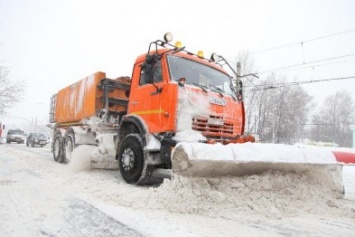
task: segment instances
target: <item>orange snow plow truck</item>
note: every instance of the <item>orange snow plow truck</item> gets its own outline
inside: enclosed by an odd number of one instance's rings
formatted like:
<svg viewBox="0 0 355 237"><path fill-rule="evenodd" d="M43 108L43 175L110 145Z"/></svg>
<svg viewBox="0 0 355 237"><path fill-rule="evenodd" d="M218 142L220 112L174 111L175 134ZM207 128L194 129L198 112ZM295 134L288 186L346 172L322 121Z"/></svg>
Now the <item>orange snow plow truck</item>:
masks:
<svg viewBox="0 0 355 237"><path fill-rule="evenodd" d="M305 170L315 167L329 170L338 167L337 162L326 154L321 154L323 158L308 159L312 152L305 152L298 148L293 148L292 154L300 154L289 159L282 157L290 155L289 149L284 146L266 147L256 143L253 136L244 135L245 115L241 77L231 77L221 65L227 65L229 71L237 74L224 58L216 54L207 59L199 52L195 54L185 50L181 43L171 44L172 37L169 33L164 36L164 40L158 40L151 42L147 53L140 56L135 61L131 77L119 77L111 80L102 72L95 73L61 90L51 97L50 119L54 129L52 147L54 160L61 163L70 163L73 150L79 146L88 145L92 146L91 161L93 166L106 162L114 168L118 168L124 180L129 183L146 184L155 169L169 169L178 174L188 176L246 175L263 172L270 169L283 170Z"/></svg>

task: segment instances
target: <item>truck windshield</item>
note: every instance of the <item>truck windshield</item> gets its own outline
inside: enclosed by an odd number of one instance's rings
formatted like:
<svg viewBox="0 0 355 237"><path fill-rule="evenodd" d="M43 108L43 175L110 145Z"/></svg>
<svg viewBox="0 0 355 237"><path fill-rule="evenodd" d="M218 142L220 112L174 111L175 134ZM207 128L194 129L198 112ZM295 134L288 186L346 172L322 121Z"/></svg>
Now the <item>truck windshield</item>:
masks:
<svg viewBox="0 0 355 237"><path fill-rule="evenodd" d="M220 71L206 65L187 59L171 55L168 55L168 60L170 75L170 79L177 81L181 78L185 78L187 84L191 84L198 85L213 91L222 91L227 94L234 96L234 89L230 77Z"/></svg>

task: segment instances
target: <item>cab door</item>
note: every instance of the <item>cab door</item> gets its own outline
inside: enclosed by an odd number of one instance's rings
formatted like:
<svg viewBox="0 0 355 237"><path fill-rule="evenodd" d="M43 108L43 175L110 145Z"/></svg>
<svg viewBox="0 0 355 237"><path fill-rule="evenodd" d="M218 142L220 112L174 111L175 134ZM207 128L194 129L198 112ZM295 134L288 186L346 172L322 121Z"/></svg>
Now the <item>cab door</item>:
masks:
<svg viewBox="0 0 355 237"><path fill-rule="evenodd" d="M144 62L136 64L134 69L128 107L128 114L134 114L140 116L145 122L150 133L156 133L170 131L175 131L175 123L177 99L177 86L169 83L168 78L165 76L167 72L161 59L158 59L151 63Z"/></svg>

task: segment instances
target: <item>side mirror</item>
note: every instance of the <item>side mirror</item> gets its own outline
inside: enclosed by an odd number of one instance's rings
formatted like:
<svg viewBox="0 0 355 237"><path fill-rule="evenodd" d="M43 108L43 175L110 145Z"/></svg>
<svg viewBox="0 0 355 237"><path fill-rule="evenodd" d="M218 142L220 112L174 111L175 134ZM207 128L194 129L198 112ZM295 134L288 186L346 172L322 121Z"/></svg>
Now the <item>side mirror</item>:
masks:
<svg viewBox="0 0 355 237"><path fill-rule="evenodd" d="M243 99L243 84L241 80L240 80L236 83L238 84L237 87L237 93L236 91L237 95L237 99L240 101L244 100Z"/></svg>
<svg viewBox="0 0 355 237"><path fill-rule="evenodd" d="M125 90L125 94L127 98L128 97L129 99L130 92L129 88L128 90Z"/></svg>

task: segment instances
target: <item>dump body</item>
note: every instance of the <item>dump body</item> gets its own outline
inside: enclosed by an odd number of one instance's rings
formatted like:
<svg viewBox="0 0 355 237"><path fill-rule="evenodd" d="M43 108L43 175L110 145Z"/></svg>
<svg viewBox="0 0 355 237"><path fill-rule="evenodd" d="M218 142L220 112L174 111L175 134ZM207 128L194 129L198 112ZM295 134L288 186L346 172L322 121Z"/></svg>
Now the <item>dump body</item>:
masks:
<svg viewBox="0 0 355 237"><path fill-rule="evenodd" d="M53 96L51 102L51 122L55 123L58 125L64 124L79 123L83 120L108 112L112 114L117 114L121 112L125 112L128 99L125 92L129 87L130 78L124 77L118 78L114 80L106 78L106 74L102 72L98 72L80 80L73 84L58 91L58 93ZM121 88L116 88L115 83L122 84ZM110 87L115 88L113 91Z"/></svg>

